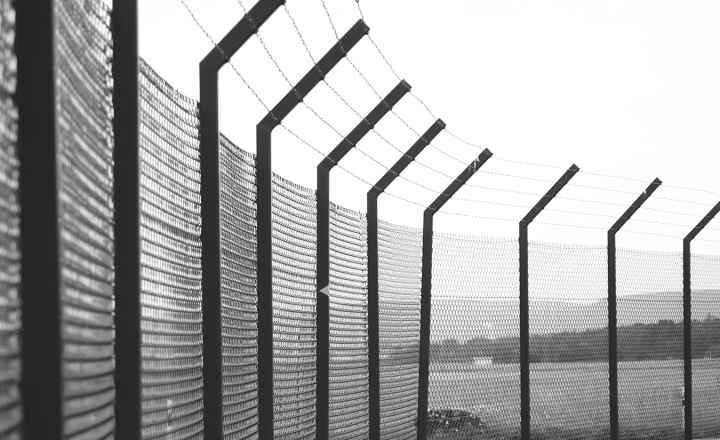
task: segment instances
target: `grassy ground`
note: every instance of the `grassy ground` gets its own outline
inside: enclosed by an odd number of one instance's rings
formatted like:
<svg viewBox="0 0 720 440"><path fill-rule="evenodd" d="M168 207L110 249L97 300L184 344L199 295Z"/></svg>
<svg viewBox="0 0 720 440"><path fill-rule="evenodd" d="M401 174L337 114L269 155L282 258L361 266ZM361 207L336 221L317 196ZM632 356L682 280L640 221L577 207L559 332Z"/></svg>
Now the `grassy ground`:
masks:
<svg viewBox="0 0 720 440"><path fill-rule="evenodd" d="M531 414L533 439L593 439L607 438L608 420L608 388L607 365L603 363L533 364L531 368ZM520 425L519 412L519 369L517 365L499 365L481 369L468 369L464 371L435 370L431 372L430 387L430 407L463 409L475 413L482 420L483 428L470 432L450 432L436 431L430 439L518 439L517 429ZM622 438L626 440L657 439L681 439L683 417L682 396L682 361L647 361L619 364L619 397ZM694 366L694 426L697 438L720 436L720 361L695 361Z"/></svg>

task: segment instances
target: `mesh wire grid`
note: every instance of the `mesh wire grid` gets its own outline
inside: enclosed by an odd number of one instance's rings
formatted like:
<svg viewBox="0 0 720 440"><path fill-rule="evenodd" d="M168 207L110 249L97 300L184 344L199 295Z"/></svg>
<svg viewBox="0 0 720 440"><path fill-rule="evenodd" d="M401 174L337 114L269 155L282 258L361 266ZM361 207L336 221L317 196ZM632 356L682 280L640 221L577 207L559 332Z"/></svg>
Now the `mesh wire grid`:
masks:
<svg viewBox="0 0 720 440"><path fill-rule="evenodd" d="M65 438L107 438L113 433L113 302L111 45L108 8L98 1L56 0L62 308ZM199 157L197 104L173 90L143 62L141 72L143 438L202 438L202 337L201 330ZM471 425L490 439L516 435L519 420L517 241L436 233L430 375L430 420L449 420L449 428ZM530 251L532 428L536 435L553 437L601 435L607 424L606 250L532 242ZM625 437L677 438L682 424L682 340L681 263L679 254L618 250L618 307L621 428ZM290 439L315 437L315 200L313 192L274 175L273 211L275 398L276 437ZM253 158L223 138L221 142L221 216L224 432L230 438L257 438L257 325L255 269L255 196ZM367 435L366 242L364 216L333 205L331 209L330 372L331 438L363 438ZM417 395L421 231L380 222L379 233L380 267L381 401L382 438L414 438ZM0 285L0 437L17 438L21 418L19 402L18 219L14 92L13 17L9 0L0 0L0 107L0 164L0 244L3 274ZM720 435L717 409L720 398L720 309L717 274L720 257L693 255L694 419L696 436ZM444 431L442 438L464 438Z"/></svg>
<svg viewBox="0 0 720 440"><path fill-rule="evenodd" d="M620 432L621 438L630 439L638 438L675 439L681 436L683 421L682 390L683 382L682 339L682 259L680 253L658 252L618 249L617 256L617 279L618 361L618 391Z"/></svg>
<svg viewBox="0 0 720 440"><path fill-rule="evenodd" d="M720 436L720 417L718 417L718 405L720 401L720 257L713 255L705 255L693 253L691 259L692 274L691 278L692 336L693 406L693 438L710 438Z"/></svg>
<svg viewBox="0 0 720 440"><path fill-rule="evenodd" d="M198 119L196 104L175 91L145 64L141 62L141 150L141 218L142 386L143 438L181 439L202 437L202 351L200 233L200 193Z"/></svg>
<svg viewBox="0 0 720 440"><path fill-rule="evenodd" d="M367 225L363 214L330 204L330 353L329 376L329 438L340 440L363 439L368 438L368 376L367 303Z"/></svg>
<svg viewBox="0 0 720 440"><path fill-rule="evenodd" d="M18 180L17 135L17 109L13 100L16 83L16 61L14 53L14 13L11 0L1 0L0 5L0 437L11 439L19 438L22 413L19 389L20 373L20 313L19 292L20 270Z"/></svg>
<svg viewBox="0 0 720 440"><path fill-rule="evenodd" d="M220 148L221 198L221 276L223 351L223 383L224 437L231 439L257 439L257 334L256 244L254 159L248 154L221 136Z"/></svg>
<svg viewBox="0 0 720 440"><path fill-rule="evenodd" d="M609 434L609 418L607 302L607 248L536 242L531 242L529 246L530 370L531 433L539 438L566 439L582 438L587 439L607 438Z"/></svg>
<svg viewBox="0 0 720 440"><path fill-rule="evenodd" d="M379 287L380 380L380 408L381 438L391 440L412 439L416 437L416 418L418 383L419 332L422 236L420 230L395 225L380 221L378 225Z"/></svg>
<svg viewBox="0 0 720 440"><path fill-rule="evenodd" d="M428 438L435 439L506 439L518 435L520 423L519 347L518 248L516 240L483 238L469 235L435 233L433 244L433 264L429 393Z"/></svg>
<svg viewBox="0 0 720 440"><path fill-rule="evenodd" d="M316 426L316 281L315 277L316 263L316 208L314 192L273 174L272 232L273 254L273 330L274 434L277 439L297 440L314 438Z"/></svg>
<svg viewBox="0 0 720 440"><path fill-rule="evenodd" d="M114 358L113 293L114 271L113 230L113 189L112 77L111 68L112 50L109 9L99 1L56 0L55 6L57 132L59 199L61 311L64 438L110 438L114 430Z"/></svg>

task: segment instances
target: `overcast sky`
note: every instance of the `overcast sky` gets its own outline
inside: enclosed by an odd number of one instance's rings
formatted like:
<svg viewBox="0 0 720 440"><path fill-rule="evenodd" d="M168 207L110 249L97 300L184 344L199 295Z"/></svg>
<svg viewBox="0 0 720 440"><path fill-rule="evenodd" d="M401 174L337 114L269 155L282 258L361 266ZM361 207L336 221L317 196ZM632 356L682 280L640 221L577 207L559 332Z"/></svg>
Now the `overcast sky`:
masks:
<svg viewBox="0 0 720 440"><path fill-rule="evenodd" d="M718 199L720 133L720 60L718 56L720 1L461 0L359 0L373 40L366 38L350 51L349 59L342 62L327 76L327 82L349 105L345 105L325 83L321 84L305 100L309 107L299 107L286 120L287 127L325 155L360 121L354 111L366 114L399 80L372 42L376 43L400 77L407 80L429 111L413 96L405 97L396 107L357 148L341 165L372 184L418 137L411 129L423 133L437 116L443 119L452 133L443 132L405 174L409 181L397 180L388 192L426 206L449 181L480 151L455 137L491 149L496 155L444 211L482 218L438 215L438 229L494 235L514 236L518 221L572 162L583 170L533 226L533 237L556 241L603 244L607 228L656 175L666 184L626 228L621 245L678 250L681 240L649 234L683 237ZM178 0L148 0L140 2L140 54L167 80L185 94L198 98L198 63L213 46ZM294 83L313 65L289 17L293 17L315 60L337 40L321 0L292 0L275 13L259 34L290 82ZM267 112L229 65L221 71L221 130L242 148L254 152L254 126ZM270 108L290 89L258 39L253 37L231 62ZM274 168L279 173L303 185L314 187L315 167L322 157L281 128L274 135ZM243 16L243 8L236 0L184 0L216 42ZM332 175L332 200L363 211L368 185L337 168ZM380 206L381 216L397 222L420 225L422 207L385 195ZM339 35L361 17L355 0L324 0ZM705 234L703 246L720 250L720 228ZM518 164L512 161L552 164L557 168ZM630 177L636 181L604 177L596 173ZM710 192L689 191L678 187L704 188ZM255 2L243 0L248 9Z"/></svg>

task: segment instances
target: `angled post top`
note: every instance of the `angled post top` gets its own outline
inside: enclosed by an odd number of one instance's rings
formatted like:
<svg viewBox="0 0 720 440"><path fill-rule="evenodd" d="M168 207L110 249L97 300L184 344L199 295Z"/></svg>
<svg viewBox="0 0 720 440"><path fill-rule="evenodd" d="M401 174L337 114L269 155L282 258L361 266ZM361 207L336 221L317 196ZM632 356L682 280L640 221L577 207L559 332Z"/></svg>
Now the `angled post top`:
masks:
<svg viewBox="0 0 720 440"><path fill-rule="evenodd" d="M300 104L303 100L317 84L324 80L325 76L329 73L368 32L369 28L363 20L358 20L329 50L298 82L262 120L257 126L270 131L282 123L284 119L296 106Z"/></svg>
<svg viewBox="0 0 720 440"><path fill-rule="evenodd" d="M688 234L684 239L684 242L690 243L705 227L709 222L713 220L720 210L720 202L719 202L711 208L711 209L703 218Z"/></svg>
<svg viewBox="0 0 720 440"><path fill-rule="evenodd" d="M644 191L619 218L611 227L608 231L608 236L614 236L631 218L660 186L662 182L659 178L655 178Z"/></svg>
<svg viewBox="0 0 720 440"><path fill-rule="evenodd" d="M217 45L210 50L200 63L201 72L216 72L226 64L229 60L259 29L280 6L285 4L286 0L259 0L222 39Z"/></svg>
<svg viewBox="0 0 720 440"><path fill-rule="evenodd" d="M404 96L409 92L411 88L409 84L402 79L368 114L356 126L319 164L317 169L330 170L351 150L356 147L362 138L369 133L382 118L389 113L392 109L400 100Z"/></svg>
<svg viewBox="0 0 720 440"><path fill-rule="evenodd" d="M576 164L572 164L564 173L531 209L521 221L520 223L521 227L527 227L558 194L578 172L579 168Z"/></svg>
<svg viewBox="0 0 720 440"><path fill-rule="evenodd" d="M438 118L420 137L396 162L378 181L368 192L368 197L373 198L377 198L418 156L446 126L442 120Z"/></svg>
<svg viewBox="0 0 720 440"><path fill-rule="evenodd" d="M426 218L431 217L464 185L492 156L494 154L487 148L481 152L479 156L475 159L462 171L458 177L454 179L442 193L438 195L436 199L427 207L424 214Z"/></svg>

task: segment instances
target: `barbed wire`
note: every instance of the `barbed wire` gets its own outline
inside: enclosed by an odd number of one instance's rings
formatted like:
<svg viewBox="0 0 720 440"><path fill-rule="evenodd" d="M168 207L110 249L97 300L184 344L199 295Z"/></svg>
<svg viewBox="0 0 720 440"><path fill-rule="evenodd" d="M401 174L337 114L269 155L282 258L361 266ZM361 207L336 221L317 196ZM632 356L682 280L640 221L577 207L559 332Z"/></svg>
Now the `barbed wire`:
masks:
<svg viewBox="0 0 720 440"><path fill-rule="evenodd" d="M212 45L231 67L233 71L239 78L244 85L273 119L279 122L279 126L298 141L322 157L327 156L321 150L305 139L285 124L276 116L272 114L272 110L249 82L236 67L224 51L217 44L214 39L200 21L185 0L178 0L196 25L205 35ZM333 164L346 173L357 180L367 185L371 188L378 188L365 179L335 161L329 159ZM404 202L424 209L426 205L390 192L382 192L388 196Z"/></svg>
<svg viewBox="0 0 720 440"><path fill-rule="evenodd" d="M195 23L224 58L245 86L268 113L278 121L265 101L217 44L207 30L184 0L179 0ZM356 147L358 152L381 167L386 171L391 171L396 177L430 192L437 193L441 191L433 188L394 172L387 166L361 149ZM264 51L288 85L295 91L292 83L258 32L257 36ZM309 57L315 66L316 61L294 17L285 4L284 9ZM325 157L323 152L283 123L279 125L294 138L320 156ZM319 114L313 107L300 100L303 105L315 116L343 140L345 139L336 127ZM608 218L613 218L610 215L569 210L564 210L549 208L547 212ZM468 184L478 189L532 196L537 196L536 193L523 191ZM456 200L473 203L490 204L512 207L526 208L522 205L515 205L507 203L465 198L456 198ZM322 80L340 100L358 116L362 117L352 105L333 87L327 81ZM336 166L357 180L371 187L375 187L372 183L334 161ZM625 205L617 203L592 201L561 196L557 199L624 207ZM396 194L385 191L386 195L418 207L425 208L425 205ZM465 217L482 218L506 221L516 222L516 219L486 217L463 213L449 213L444 214ZM489 174L520 178L540 182L552 182L549 180L503 173L495 173L489 172ZM578 187L630 194L636 194L630 191L616 190L588 185L577 184ZM650 220L636 219L640 222L658 224L667 226L682 227L686 226L673 223ZM703 205L703 203L662 197L657 198L676 202ZM375 134L394 149L404 155L406 155L374 129ZM653 211L678 215L692 215L684 213L658 210ZM500 158L501 161L516 163L530 164L532 163ZM437 173L454 180L452 176L441 171L432 169ZM330 20L329 11L326 6L324 0L321 1ZM239 3L247 16L247 10L241 0ZM621 176L601 175L605 177L625 178ZM565 225L569 227L581 226L591 228L583 225ZM559 169L564 167L549 165L547 166ZM338 36L335 26L333 24L334 33ZM641 182L641 179L626 179ZM598 173L585 173L599 175ZM413 162L420 164L417 160Z"/></svg>
<svg viewBox="0 0 720 440"><path fill-rule="evenodd" d="M443 216L463 217L478 220L482 220L502 222L517 224L520 220L501 217L497 217L471 214L444 210L437 211L437 214ZM536 225L586 230L591 230L601 232L607 232L608 228L604 227L588 225L561 223L544 221L536 221L531 224ZM630 229L623 229L619 232L623 233L646 236L650 236L658 238L677 240L682 240L684 236L659 233L647 231L641 231ZM703 238L701 242L712 243L720 243L720 240ZM684 225L674 225L681 227L687 227Z"/></svg>
<svg viewBox="0 0 720 440"><path fill-rule="evenodd" d="M438 152L451 160L463 165L467 165L467 162L445 151L423 137L420 132L411 125L400 115L394 110L390 111L405 127L422 140L432 149ZM505 173L483 170L479 171L484 174L495 175L536 182L541 182L552 183L551 180ZM367 77L349 57L346 58L357 74L366 84L378 98L382 98L377 89ZM320 0L336 39L339 41L339 33L330 13L325 0ZM384 59L384 55L368 32L368 38L375 47ZM436 171L432 168L417 160L416 162L429 169ZM402 78L393 70L395 78L402 81ZM419 99L410 89L409 94L417 99ZM430 115L436 120L439 119L430 111ZM451 133L446 126L445 131ZM474 185L469 184L470 188Z"/></svg>
<svg viewBox="0 0 720 440"><path fill-rule="evenodd" d="M370 124L365 117L346 100L326 79L325 72L320 71L323 83L358 117L372 127L371 131L394 150L408 157L417 163L413 157L408 156L374 128L374 124ZM411 184L428 191L438 193L443 190L433 188L394 172L391 167L381 162L358 146L352 145L353 149L357 151L363 156L379 166L386 172L390 172L401 179ZM273 65L283 78L286 83L295 91L294 85L286 73L268 47L259 30L256 35L266 55L271 61ZM296 20L285 3L283 8L315 69L317 69L317 61L313 54L300 30ZM351 144L341 132L312 106L301 100L302 105L308 110L320 121L340 138L340 142ZM241 7L245 15L251 20L252 19L243 3L239 0L238 3ZM455 178L449 174L431 168L431 169L447 178L454 180Z"/></svg>
<svg viewBox="0 0 720 440"><path fill-rule="evenodd" d="M398 71L370 33L369 32L367 37L385 65L394 76L399 79L401 78ZM537 167L556 169L565 169L560 165L536 162L526 161L498 156L494 156L494 161L499 161ZM608 178L640 183L647 181L639 178L582 170L583 174L599 177ZM669 185L665 184L664 187L683 191L700 192L716 197L720 197L720 192L713 191L703 188L685 186ZM468 146L479 149L483 149L488 147L467 140L450 129L446 128L446 133L459 142ZM418 102L433 119L438 119L427 103L414 92L410 91L411 96ZM366 17L361 5L360 0L353 0L360 16L365 21L367 21ZM330 18L329 12L326 7L326 12ZM671 201L678 201L671 199L665 199Z"/></svg>
<svg viewBox="0 0 720 440"><path fill-rule="evenodd" d="M631 191L585 184L573 184L577 187L598 191L632 195L637 194ZM580 170L583 174L592 176L618 179L641 183L647 182L643 179ZM367 36L380 56L390 69L398 80L403 79L398 75L396 70L382 50L369 33ZM495 161L545 167L555 169L565 168L557 165L543 164L535 162L527 162L499 157L494 157ZM492 174L532 181L552 182L551 180L522 176L506 173L500 173L480 170L485 174ZM320 1L335 36L339 41L339 33L325 0ZM377 97L382 98L370 81L351 60L348 55L348 60L354 69ZM445 131L452 137L465 144L482 150L487 147L467 141L451 131L446 126ZM430 147L457 162L464 163L462 160L437 147L433 143L427 142ZM655 197L659 199L679 203L693 204L699 206L706 205L699 202L692 202L666 197ZM391 112L409 129L418 136L420 134L413 127L396 112ZM409 93L417 99L433 118L438 119L424 101L411 91ZM359 0L355 0L361 19L365 20L365 16L362 10ZM681 188L713 194L711 191L686 187L674 187ZM665 188L674 188L670 185L665 185ZM473 188L473 183L467 185Z"/></svg>
<svg viewBox="0 0 720 440"><path fill-rule="evenodd" d="M373 127L371 131L387 145L397 152L410 159L415 163L424 168L453 181L455 177L445 172L432 167L408 155L400 149ZM294 30L311 62L317 69L317 61L301 31L294 16L285 3L284 10L291 23ZM432 188L394 172L390 167L380 162L360 148L355 146L360 153L387 171L389 171L397 177L420 188L437 193L441 192L441 189ZM282 67L270 50L259 31L256 35L266 55L289 86L294 87L292 83ZM363 121L368 122L366 118L334 87L326 79L325 72L320 72L323 82L340 101L358 117ZM335 133L339 137L344 140L344 136L338 129L311 106L303 102L304 107L308 109L314 116ZM551 183L552 181L545 179L514 175L507 173L480 170L484 173L539 182ZM346 51L346 58L356 71L368 84L376 95L384 102L384 100L367 78L349 58ZM339 35L324 0L321 0L325 11L331 21L332 28L338 42L340 42ZM417 132L388 105L393 113L417 134ZM246 16L248 16L248 10L242 2L237 0ZM494 191L514 192L506 189L490 188ZM488 188L472 184L466 185L480 189L488 189ZM466 161L455 158L460 164L467 165ZM420 136L421 139L430 144L427 140ZM525 193L529 195L536 195L533 193Z"/></svg>

